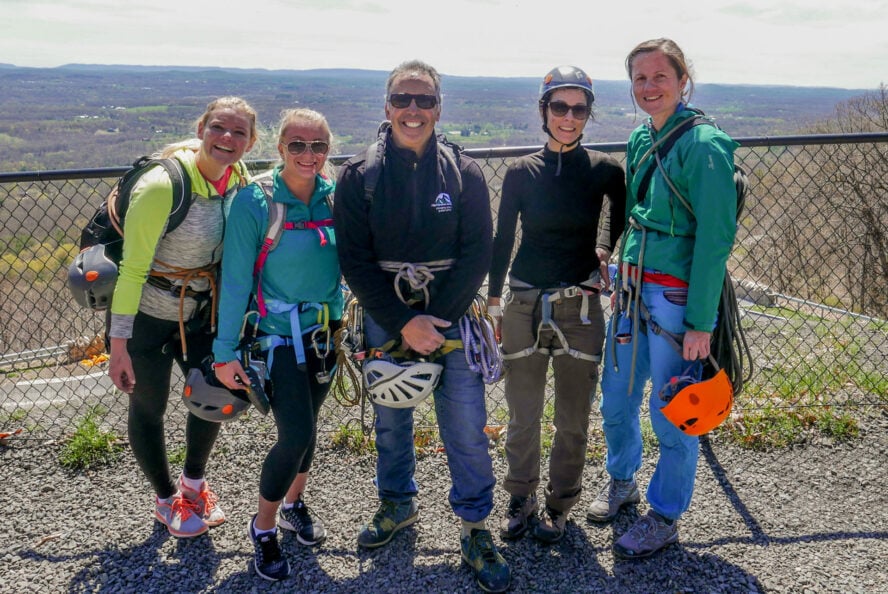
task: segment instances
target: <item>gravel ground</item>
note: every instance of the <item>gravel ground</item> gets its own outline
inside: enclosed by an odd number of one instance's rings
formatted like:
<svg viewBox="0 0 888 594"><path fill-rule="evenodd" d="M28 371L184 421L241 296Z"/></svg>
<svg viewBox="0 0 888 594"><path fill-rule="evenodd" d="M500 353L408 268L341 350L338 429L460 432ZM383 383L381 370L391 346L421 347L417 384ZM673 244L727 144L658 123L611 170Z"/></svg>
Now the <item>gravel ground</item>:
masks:
<svg viewBox="0 0 888 594"><path fill-rule="evenodd" d="M0 448L0 593L44 592L458 592L478 590L458 554L458 523L445 501L449 484L444 453L423 456L418 465L420 521L372 553L356 549L356 528L374 513L376 503L372 482L374 457L335 449L322 437L306 499L327 524L330 538L319 548L307 549L287 534L282 544L294 570L289 579L276 585L257 578L248 568L252 550L244 531L254 508L260 465L271 438L223 434L213 459L210 478L228 515L228 522L195 540L176 540L152 520L150 490L128 450L116 465L82 473L67 472L58 465L59 444L22 441ZM601 464L587 464L585 491L561 542L548 547L526 539L507 545L495 537L513 570L513 592L636 592L727 593L888 592L888 417L883 410L864 421L863 437L851 444L818 443L779 452L756 453L717 443L703 444L693 505L680 524L681 542L649 560L615 561L610 545L647 506L623 512L612 526L587 523L584 510L605 480ZM507 496L498 488L493 523L503 514ZM493 452L498 479L504 475L505 461L495 448ZM650 476L653 459L647 458L638 480L644 485Z"/></svg>

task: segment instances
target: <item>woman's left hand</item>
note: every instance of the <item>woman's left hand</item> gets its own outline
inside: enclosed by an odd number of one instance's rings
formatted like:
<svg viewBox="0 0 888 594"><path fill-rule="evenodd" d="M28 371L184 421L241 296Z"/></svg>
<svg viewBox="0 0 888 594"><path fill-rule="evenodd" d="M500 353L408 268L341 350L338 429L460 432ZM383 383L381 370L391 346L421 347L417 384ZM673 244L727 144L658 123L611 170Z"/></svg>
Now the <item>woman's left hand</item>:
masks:
<svg viewBox="0 0 888 594"><path fill-rule="evenodd" d="M710 353L710 347L711 333L707 332L693 330L689 330L684 334L683 345L683 359L690 361L694 361L700 359L704 359L708 357Z"/></svg>
<svg viewBox="0 0 888 594"><path fill-rule="evenodd" d="M601 292L607 292L610 288L610 275L608 267L611 254L609 251L602 248L596 248L596 254L599 260L600 273L601 277Z"/></svg>

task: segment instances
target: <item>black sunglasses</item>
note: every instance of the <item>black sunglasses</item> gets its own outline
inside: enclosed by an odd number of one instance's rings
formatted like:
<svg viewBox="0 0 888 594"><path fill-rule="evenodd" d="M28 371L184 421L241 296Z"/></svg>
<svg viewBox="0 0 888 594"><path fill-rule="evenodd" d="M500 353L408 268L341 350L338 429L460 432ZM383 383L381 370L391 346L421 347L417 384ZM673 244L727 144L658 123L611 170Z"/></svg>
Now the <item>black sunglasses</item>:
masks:
<svg viewBox="0 0 888 594"><path fill-rule="evenodd" d="M562 101L553 101L548 104L552 114L558 117L563 117L570 111L572 112L574 117L581 120L586 119L590 113L590 109L586 104L570 105Z"/></svg>
<svg viewBox="0 0 888 594"><path fill-rule="evenodd" d="M438 99L436 95L426 94L392 93L389 97L389 101L392 106L398 109L408 108L412 100L415 101L417 108L426 110L435 108L438 103Z"/></svg>
<svg viewBox="0 0 888 594"><path fill-rule="evenodd" d="M291 142L286 145L287 152L292 155L300 155L310 148L311 152L316 155L323 155L327 153L329 149L329 143L322 141L315 141L309 142L296 140Z"/></svg>

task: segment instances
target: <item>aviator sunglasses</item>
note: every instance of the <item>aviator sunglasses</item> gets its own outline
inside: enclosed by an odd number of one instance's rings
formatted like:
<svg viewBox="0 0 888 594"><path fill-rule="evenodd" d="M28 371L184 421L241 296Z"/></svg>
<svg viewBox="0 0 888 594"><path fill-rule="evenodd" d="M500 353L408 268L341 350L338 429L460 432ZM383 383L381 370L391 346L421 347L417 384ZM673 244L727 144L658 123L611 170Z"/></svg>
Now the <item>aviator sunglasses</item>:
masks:
<svg viewBox="0 0 888 594"><path fill-rule="evenodd" d="M435 108L438 103L438 99L436 95L426 94L396 93L392 93L389 97L389 101L392 106L398 109L408 108L412 100L415 101L417 108L426 110Z"/></svg>
<svg viewBox="0 0 888 594"><path fill-rule="evenodd" d="M574 118L581 120L585 119L590 115L590 110L588 106L584 104L570 105L562 101L553 101L548 104L552 114L558 117L564 117L570 110L573 114Z"/></svg>
<svg viewBox="0 0 888 594"><path fill-rule="evenodd" d="M323 155L327 153L329 149L329 143L322 141L313 141L309 142L297 140L291 142L286 145L287 152L291 155L301 155L309 148L314 155Z"/></svg>

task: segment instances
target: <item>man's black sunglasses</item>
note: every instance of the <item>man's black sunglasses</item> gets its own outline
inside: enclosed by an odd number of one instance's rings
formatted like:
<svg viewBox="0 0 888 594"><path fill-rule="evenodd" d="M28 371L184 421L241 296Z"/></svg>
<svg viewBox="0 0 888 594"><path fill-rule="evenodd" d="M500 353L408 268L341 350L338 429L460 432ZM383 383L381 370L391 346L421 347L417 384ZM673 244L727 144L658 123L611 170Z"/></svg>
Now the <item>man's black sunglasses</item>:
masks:
<svg viewBox="0 0 888 594"><path fill-rule="evenodd" d="M415 101L417 108L426 110L435 108L438 103L438 99L436 95L426 94L392 93L389 97L389 101L392 106L398 109L408 108L412 100Z"/></svg>

